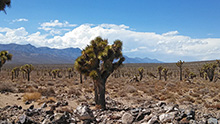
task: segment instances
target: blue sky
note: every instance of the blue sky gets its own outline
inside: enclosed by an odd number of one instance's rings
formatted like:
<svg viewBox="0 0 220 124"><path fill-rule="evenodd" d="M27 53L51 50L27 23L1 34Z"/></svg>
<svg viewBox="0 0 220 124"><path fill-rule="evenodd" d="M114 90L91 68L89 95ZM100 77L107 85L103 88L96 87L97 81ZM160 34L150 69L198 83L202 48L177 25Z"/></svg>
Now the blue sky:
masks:
<svg viewBox="0 0 220 124"><path fill-rule="evenodd" d="M124 54L133 57L146 57L155 58L167 62L174 62L180 59L187 61L219 59L220 45L218 46L220 42L220 1L218 0L107 0L66 0L62 1L58 0L11 0L12 2L11 8L6 8L7 15L0 11L0 43L16 43L23 44L30 43L36 46L45 46L57 48L76 47L84 48L89 42L92 39L98 35L108 39L111 44L113 40L118 39L122 40L124 44L123 50Z"/></svg>

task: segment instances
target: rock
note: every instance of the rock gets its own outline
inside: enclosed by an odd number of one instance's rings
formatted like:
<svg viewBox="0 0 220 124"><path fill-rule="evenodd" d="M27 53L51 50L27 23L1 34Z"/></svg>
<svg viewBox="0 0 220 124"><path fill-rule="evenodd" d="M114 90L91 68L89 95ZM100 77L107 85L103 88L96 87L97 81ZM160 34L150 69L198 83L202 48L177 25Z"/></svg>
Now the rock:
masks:
<svg viewBox="0 0 220 124"><path fill-rule="evenodd" d="M151 113L152 112L148 109L149 110L144 109L140 112L139 113L136 118L135 121L141 121L143 119L145 119L143 118L147 115L150 115Z"/></svg>
<svg viewBox="0 0 220 124"><path fill-rule="evenodd" d="M208 120L208 124L218 124L218 120L215 118L209 118Z"/></svg>
<svg viewBox="0 0 220 124"><path fill-rule="evenodd" d="M25 115L24 114L19 117L19 122L17 123L22 124L37 124L37 123L31 120Z"/></svg>
<svg viewBox="0 0 220 124"><path fill-rule="evenodd" d="M30 109L34 109L34 105L32 105L28 108Z"/></svg>
<svg viewBox="0 0 220 124"><path fill-rule="evenodd" d="M185 113L187 116L188 120L193 119L194 121L195 117L195 110L193 109L187 109L185 112Z"/></svg>
<svg viewBox="0 0 220 124"><path fill-rule="evenodd" d="M30 101L26 101L25 104L26 105L30 104L31 102Z"/></svg>
<svg viewBox="0 0 220 124"><path fill-rule="evenodd" d="M159 118L155 115L152 117L151 118L147 123L148 124L159 124L158 119Z"/></svg>
<svg viewBox="0 0 220 124"><path fill-rule="evenodd" d="M132 116L136 117L139 113L141 110L142 109L135 108L137 109L133 109L130 111Z"/></svg>
<svg viewBox="0 0 220 124"><path fill-rule="evenodd" d="M55 106L58 107L63 103L59 102L61 101L57 102Z"/></svg>
<svg viewBox="0 0 220 124"><path fill-rule="evenodd" d="M156 105L159 107L165 106L166 104L166 102L164 101L159 101Z"/></svg>
<svg viewBox="0 0 220 124"><path fill-rule="evenodd" d="M186 118L184 118L178 122L180 123L178 124L189 124L190 121L185 117Z"/></svg>
<svg viewBox="0 0 220 124"><path fill-rule="evenodd" d="M41 107L42 108L48 107L47 106L47 104L45 103L43 103Z"/></svg>
<svg viewBox="0 0 220 124"><path fill-rule="evenodd" d="M88 122L95 120L94 116L92 112L88 106L89 105L81 105L76 108L76 112L75 112L77 116L80 120L87 121L85 122L90 121Z"/></svg>
<svg viewBox="0 0 220 124"><path fill-rule="evenodd" d="M125 124L132 124L133 120L134 122L134 117L129 113L124 113L122 117L122 123Z"/></svg>
<svg viewBox="0 0 220 124"><path fill-rule="evenodd" d="M70 122L70 118L69 113L59 114L61 113L57 113L55 114L54 115L54 121L51 122L54 124L69 124Z"/></svg>
<svg viewBox="0 0 220 124"><path fill-rule="evenodd" d="M67 100L66 102L65 100L63 103L62 101L62 106L67 106L68 104Z"/></svg>
<svg viewBox="0 0 220 124"><path fill-rule="evenodd" d="M25 115L23 115L19 117L19 122L22 124L24 124L26 120L27 116Z"/></svg>
<svg viewBox="0 0 220 124"><path fill-rule="evenodd" d="M172 122L170 121L174 120L175 116L177 113L178 112L172 112L170 113L164 113L159 116L159 120L163 123Z"/></svg>

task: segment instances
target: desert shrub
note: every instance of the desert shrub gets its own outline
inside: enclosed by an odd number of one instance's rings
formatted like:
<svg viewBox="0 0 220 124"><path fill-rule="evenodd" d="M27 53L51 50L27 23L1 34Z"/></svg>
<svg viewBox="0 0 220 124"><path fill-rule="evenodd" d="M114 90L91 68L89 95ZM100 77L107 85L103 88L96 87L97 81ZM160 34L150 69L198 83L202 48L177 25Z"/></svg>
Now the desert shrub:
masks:
<svg viewBox="0 0 220 124"><path fill-rule="evenodd" d="M42 96L55 96L56 93L55 92L53 88L51 86L48 90L48 88L40 88L39 87L38 92L40 92Z"/></svg>
<svg viewBox="0 0 220 124"><path fill-rule="evenodd" d="M132 93L137 92L137 89L133 86L129 85L125 87L125 91L124 92Z"/></svg>
<svg viewBox="0 0 220 124"><path fill-rule="evenodd" d="M81 96L82 95L79 89L76 89L70 88L68 92L69 95L72 95L73 94L77 96Z"/></svg>
<svg viewBox="0 0 220 124"><path fill-rule="evenodd" d="M23 96L23 100L24 102L29 101L36 101L41 98L41 93L37 92L33 92L35 93L25 93Z"/></svg>
<svg viewBox="0 0 220 124"><path fill-rule="evenodd" d="M1 82L0 85L0 91L1 93L8 92L15 92L15 89L12 85L12 84L4 82Z"/></svg>

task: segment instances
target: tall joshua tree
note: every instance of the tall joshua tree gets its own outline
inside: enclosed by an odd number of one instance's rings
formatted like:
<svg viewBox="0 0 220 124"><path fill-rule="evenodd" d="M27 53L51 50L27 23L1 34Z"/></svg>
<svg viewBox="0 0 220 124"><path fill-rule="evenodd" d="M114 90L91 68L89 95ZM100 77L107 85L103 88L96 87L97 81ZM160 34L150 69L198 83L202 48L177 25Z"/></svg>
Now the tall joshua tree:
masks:
<svg viewBox="0 0 220 124"><path fill-rule="evenodd" d="M0 0L0 11L4 11L6 15L5 7L6 9L6 6L9 7L11 6L11 0Z"/></svg>
<svg viewBox="0 0 220 124"><path fill-rule="evenodd" d="M182 81L182 66L184 63L185 62L180 60L175 64L179 67L180 71L180 81Z"/></svg>
<svg viewBox="0 0 220 124"><path fill-rule="evenodd" d="M26 73L27 75L28 81L30 81L30 74L33 69L34 71L34 69L33 65L29 64L27 64L22 66L21 66L20 70Z"/></svg>
<svg viewBox="0 0 220 124"><path fill-rule="evenodd" d="M0 54L0 72L2 67L6 62L6 61L11 60L13 55L11 53L10 55L8 51L1 51Z"/></svg>
<svg viewBox="0 0 220 124"><path fill-rule="evenodd" d="M161 73L163 69L163 67L162 66L158 66L157 69L159 76L159 80L161 80L161 76L162 74Z"/></svg>
<svg viewBox="0 0 220 124"><path fill-rule="evenodd" d="M82 51L82 55L76 59L74 66L76 70L85 75L88 76L93 79L94 85L95 97L95 101L96 105L101 106L102 110L106 108L105 95L105 86L107 78L109 77L111 73L119 67L125 59L122 54L122 42L119 40L114 41L113 45L108 45L108 40L104 40L100 37L96 37L95 39L91 41L89 45Z"/></svg>

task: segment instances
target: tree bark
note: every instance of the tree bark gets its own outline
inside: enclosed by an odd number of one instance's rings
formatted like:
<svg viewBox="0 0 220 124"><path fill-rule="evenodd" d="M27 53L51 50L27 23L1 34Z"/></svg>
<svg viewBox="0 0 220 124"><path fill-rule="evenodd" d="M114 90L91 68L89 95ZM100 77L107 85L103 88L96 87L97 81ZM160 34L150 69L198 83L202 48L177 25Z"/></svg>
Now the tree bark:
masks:
<svg viewBox="0 0 220 124"><path fill-rule="evenodd" d="M94 80L94 84L95 96L95 101L96 105L100 105L102 109L105 109L106 108L105 93L105 86L106 80L102 79L96 79L98 80Z"/></svg>
<svg viewBox="0 0 220 124"><path fill-rule="evenodd" d="M180 81L182 81L182 67L180 67Z"/></svg>
<svg viewBox="0 0 220 124"><path fill-rule="evenodd" d="M29 82L30 80L30 72L27 73L28 79Z"/></svg>

